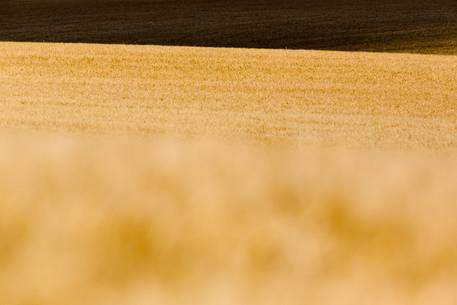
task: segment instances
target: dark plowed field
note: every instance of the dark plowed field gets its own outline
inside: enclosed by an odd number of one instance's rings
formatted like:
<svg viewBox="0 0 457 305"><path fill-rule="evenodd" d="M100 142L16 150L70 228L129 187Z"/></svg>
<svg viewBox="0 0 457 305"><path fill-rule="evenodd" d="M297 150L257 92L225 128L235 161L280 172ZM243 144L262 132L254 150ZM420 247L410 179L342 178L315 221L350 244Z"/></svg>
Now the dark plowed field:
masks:
<svg viewBox="0 0 457 305"><path fill-rule="evenodd" d="M381 1L358 0L328 1L288 1L272 0L266 1L192 0L186 1L132 0L75 1L71 0L3 0L0 10L0 41L32 41L182 45L225 47L274 48L349 50L386 51L457 54L457 1L440 0L436 1L387 0Z"/></svg>

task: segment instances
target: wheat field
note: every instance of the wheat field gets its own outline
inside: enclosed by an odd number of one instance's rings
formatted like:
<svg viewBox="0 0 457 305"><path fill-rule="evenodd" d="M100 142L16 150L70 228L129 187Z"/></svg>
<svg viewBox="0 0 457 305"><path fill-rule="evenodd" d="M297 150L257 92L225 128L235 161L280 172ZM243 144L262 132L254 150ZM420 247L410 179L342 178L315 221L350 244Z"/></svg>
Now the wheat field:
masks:
<svg viewBox="0 0 457 305"><path fill-rule="evenodd" d="M0 303L13 305L96 304L336 304L454 304L457 298L456 189L457 157L422 153L357 151L336 149L322 150L253 147L203 141L167 139L110 139L27 134L3 136L0 142Z"/></svg>
<svg viewBox="0 0 457 305"><path fill-rule="evenodd" d="M0 88L2 102L0 106L0 125L2 129L60 131L100 134L170 135L188 137L213 137L250 142L305 144L325 146L339 145L351 148L419 148L437 150L452 150L457 146L456 129L457 115L455 103L457 99L457 57L437 55L383 54L340 52L231 49L140 46L116 46L73 44L0 43Z"/></svg>
<svg viewBox="0 0 457 305"><path fill-rule="evenodd" d="M456 182L457 162L456 149L457 56L342 52L71 44L0 43L0 305L165 304L286 304L453 304L457 303Z"/></svg>

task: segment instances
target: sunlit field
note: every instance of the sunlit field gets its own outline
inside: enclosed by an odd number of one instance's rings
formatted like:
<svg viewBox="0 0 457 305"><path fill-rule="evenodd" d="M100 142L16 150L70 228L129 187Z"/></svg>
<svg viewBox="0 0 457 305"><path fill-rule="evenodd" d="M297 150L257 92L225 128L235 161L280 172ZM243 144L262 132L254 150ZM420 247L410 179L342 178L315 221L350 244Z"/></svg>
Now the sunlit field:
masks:
<svg viewBox="0 0 457 305"><path fill-rule="evenodd" d="M455 56L308 51L68 44L0 43L0 305L42 305L257 304L264 305L333 304L455 304L457 300L457 222L455 218L457 210L457 137L457 60Z"/></svg>
<svg viewBox="0 0 457 305"><path fill-rule="evenodd" d="M187 138L212 136L218 138L261 143L337 145L352 148L423 148L437 150L457 148L456 128L457 74L457 56L304 51L228 49L140 46L120 46L56 44L0 43L0 125L1 129L24 130L64 131L87 134L137 134L145 136L170 135Z"/></svg>
<svg viewBox="0 0 457 305"><path fill-rule="evenodd" d="M457 158L449 156L434 157L429 154L360 152L334 149L328 150L258 148L217 143L160 139L152 141L125 139L88 139L36 135L28 136L3 137L0 141L0 267L0 303L13 305L36 304L304 304L364 304L368 301L374 304L454 304L456 299L457 264L456 233L457 191L455 187Z"/></svg>

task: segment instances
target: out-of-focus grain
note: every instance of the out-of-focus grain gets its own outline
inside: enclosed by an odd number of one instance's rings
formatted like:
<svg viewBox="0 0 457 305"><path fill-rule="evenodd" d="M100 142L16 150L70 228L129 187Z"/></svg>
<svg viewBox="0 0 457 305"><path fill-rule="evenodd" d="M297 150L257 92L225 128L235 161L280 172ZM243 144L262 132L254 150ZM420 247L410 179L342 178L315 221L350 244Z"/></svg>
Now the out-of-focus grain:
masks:
<svg viewBox="0 0 457 305"><path fill-rule="evenodd" d="M360 152L340 150L297 150L290 151L218 143L168 140L116 140L28 135L1 137L0 146L0 303L13 305L36 304L123 304L304 304L363 304L368 300L375 304L454 304L457 289L456 208L457 192L455 186L457 163L456 157L433 157L420 154Z"/></svg>

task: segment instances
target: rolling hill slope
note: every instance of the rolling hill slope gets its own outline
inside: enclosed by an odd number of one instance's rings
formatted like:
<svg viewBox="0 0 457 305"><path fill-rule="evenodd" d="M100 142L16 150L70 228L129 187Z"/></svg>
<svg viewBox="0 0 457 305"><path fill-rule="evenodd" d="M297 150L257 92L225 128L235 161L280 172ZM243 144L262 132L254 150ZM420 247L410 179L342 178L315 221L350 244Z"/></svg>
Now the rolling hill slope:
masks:
<svg viewBox="0 0 457 305"><path fill-rule="evenodd" d="M334 304L415 304L455 304L457 271L456 215L457 129L457 56L444 55L394 54L383 53L144 46L0 42L0 277L0 304L19 305L133 305L156 304L172 305L257 304L263 305ZM46 32L48 40L95 38L113 26L113 43L120 37L135 38L138 27L98 18L95 4L88 4L87 14L94 23L81 23L81 12L46 14L35 19L25 16L3 24L0 31L18 39L40 40ZM431 44L422 50L414 39L392 45L398 50L452 53L451 44ZM259 40L243 36L244 30L232 37L251 43L271 43L276 32ZM57 17L51 30L41 22ZM114 2L113 11L120 10L126 2ZM183 32L175 42L181 43L190 37ZM28 24L30 32L21 31L20 22ZM18 5L6 7L16 13ZM128 9L123 17L133 18Z"/></svg>
<svg viewBox="0 0 457 305"><path fill-rule="evenodd" d="M0 40L15 41L80 42L175 45L226 47L317 49L383 51L457 54L457 2L449 0L428 1L394 0L373 1L369 0L318 1L314 0L301 1L259 0L242 1L214 0L172 0L168 1L152 0L100 0L96 1L78 0L4 0L0 9Z"/></svg>
<svg viewBox="0 0 457 305"><path fill-rule="evenodd" d="M457 172L457 27L457 3L453 1L372 0L310 1L250 0L2 0L0 12L0 304L15 305L201 305L354 304L395 305L456 304L457 262L456 232ZM283 50L243 49L231 47L309 49L319 50ZM395 54L346 51L381 51L436 54ZM32 42L84 42L101 44L37 43Z"/></svg>
<svg viewBox="0 0 457 305"><path fill-rule="evenodd" d="M447 149L457 149L456 127L457 117L457 57L451 56L309 51L253 50L171 47L12 43L0 43L0 128L5 129L50 130L83 133L133 134L146 136L171 135L182 137L211 136L245 141L355 147L385 147Z"/></svg>

